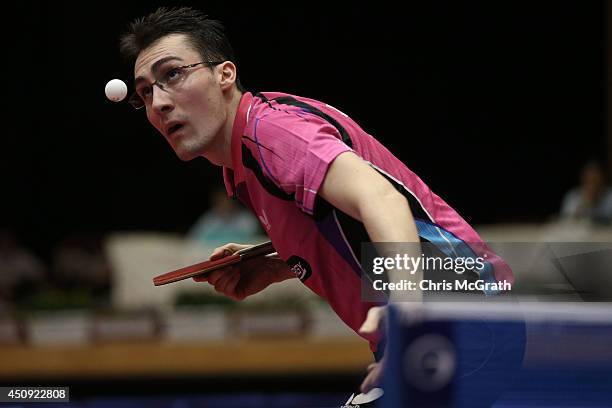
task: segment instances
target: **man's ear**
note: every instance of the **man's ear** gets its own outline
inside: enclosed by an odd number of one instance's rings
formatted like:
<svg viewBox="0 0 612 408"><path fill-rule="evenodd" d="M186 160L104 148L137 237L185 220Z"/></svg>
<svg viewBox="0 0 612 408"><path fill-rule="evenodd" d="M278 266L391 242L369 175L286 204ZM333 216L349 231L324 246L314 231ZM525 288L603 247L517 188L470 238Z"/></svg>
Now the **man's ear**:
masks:
<svg viewBox="0 0 612 408"><path fill-rule="evenodd" d="M225 61L217 67L218 73L219 83L222 90L229 89L234 83L235 85L237 75L237 71L236 67L234 63L230 61Z"/></svg>

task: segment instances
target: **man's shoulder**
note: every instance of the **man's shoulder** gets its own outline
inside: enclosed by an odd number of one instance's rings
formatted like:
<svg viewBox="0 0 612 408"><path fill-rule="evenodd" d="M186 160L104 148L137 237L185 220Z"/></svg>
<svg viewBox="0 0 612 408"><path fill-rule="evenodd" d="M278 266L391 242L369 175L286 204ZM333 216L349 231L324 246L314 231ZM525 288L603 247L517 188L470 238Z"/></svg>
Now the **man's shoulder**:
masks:
<svg viewBox="0 0 612 408"><path fill-rule="evenodd" d="M348 118L348 116L336 108L322 101L308 97L279 92L257 92L253 94L254 101L253 106L260 110L270 110L296 112L302 112L325 111L328 113L339 113Z"/></svg>
<svg viewBox="0 0 612 408"><path fill-rule="evenodd" d="M335 134L336 130L325 115L313 114L313 110L317 110L325 105L321 102L307 98L279 92L266 92L254 94L254 101L248 115L244 138L249 140L255 139L263 141L268 138L274 138L269 142L285 143L295 139L307 141L319 132Z"/></svg>
<svg viewBox="0 0 612 408"><path fill-rule="evenodd" d="M264 101L280 101L280 103L285 104L293 100L301 101L307 103L318 105L325 104L324 102L308 97L301 96L289 93L280 92L274 91L268 92L267 90L262 92L254 92L253 94L254 98L258 98Z"/></svg>

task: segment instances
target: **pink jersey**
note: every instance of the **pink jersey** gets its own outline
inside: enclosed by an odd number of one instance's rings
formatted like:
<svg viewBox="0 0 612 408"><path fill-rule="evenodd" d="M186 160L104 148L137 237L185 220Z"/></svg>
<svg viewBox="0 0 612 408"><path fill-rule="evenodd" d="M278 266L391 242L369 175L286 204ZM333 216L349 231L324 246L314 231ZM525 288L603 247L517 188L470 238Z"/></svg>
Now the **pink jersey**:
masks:
<svg viewBox="0 0 612 408"><path fill-rule="evenodd" d="M422 240L439 244L451 252L464 251L467 245L483 242L478 235L461 216L425 185L423 181L374 138L363 130L344 113L319 101L285 94L268 92L254 96L249 93L243 94L233 126L231 149L233 170L224 167L224 178L229 195L237 198L256 214L281 258L287 262L305 285L328 302L343 321L356 332L361 326L369 309L376 304L362 301L360 255L362 242L370 242L363 225L325 202L317 194L331 162L342 152L353 151L392 183L408 200ZM493 267L482 272L480 278L486 281L513 281L512 273L505 263L498 258ZM374 350L378 337L366 337Z"/></svg>

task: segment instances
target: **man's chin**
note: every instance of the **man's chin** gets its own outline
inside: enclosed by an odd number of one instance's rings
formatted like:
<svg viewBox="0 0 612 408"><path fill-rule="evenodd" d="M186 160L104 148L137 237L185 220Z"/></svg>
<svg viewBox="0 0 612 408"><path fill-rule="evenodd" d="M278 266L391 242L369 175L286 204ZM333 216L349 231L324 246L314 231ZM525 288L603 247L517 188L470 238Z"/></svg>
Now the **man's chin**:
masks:
<svg viewBox="0 0 612 408"><path fill-rule="evenodd" d="M181 161L186 162L190 161L198 157L200 157L200 155L194 154L185 155L177 154L178 157Z"/></svg>
<svg viewBox="0 0 612 408"><path fill-rule="evenodd" d="M202 155L203 146L198 146L194 143L187 143L187 140L181 140L177 138L177 139L170 142L172 148L179 159L184 162L192 160Z"/></svg>
<svg viewBox="0 0 612 408"><path fill-rule="evenodd" d="M195 151L195 149L188 149L179 147L175 147L174 150L178 158L182 161L186 162L194 159L202 155L201 154L201 153Z"/></svg>
<svg viewBox="0 0 612 408"><path fill-rule="evenodd" d="M211 147L209 143L204 143L203 141L183 138L178 138L170 142L170 144L178 158L182 161L186 162L201 157L206 157Z"/></svg>

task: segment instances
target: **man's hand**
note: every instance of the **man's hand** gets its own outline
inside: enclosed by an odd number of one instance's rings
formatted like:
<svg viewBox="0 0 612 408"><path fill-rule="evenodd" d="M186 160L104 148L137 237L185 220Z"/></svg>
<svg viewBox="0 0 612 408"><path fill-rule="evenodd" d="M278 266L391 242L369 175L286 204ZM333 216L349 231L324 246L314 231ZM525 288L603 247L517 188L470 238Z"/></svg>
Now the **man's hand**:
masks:
<svg viewBox="0 0 612 408"><path fill-rule="evenodd" d="M379 332L384 332L384 321L386 314L387 306L370 307L366 318L359 331L362 334L373 334ZM378 362L370 364L367 369L368 373L361 385L360 390L363 393L367 393L373 388L379 386L381 382L386 359L386 352L385 356Z"/></svg>
<svg viewBox="0 0 612 408"><path fill-rule="evenodd" d="M208 274L201 276L197 276L192 279L197 282L208 282L213 285L216 291L235 300L242 300L247 297L261 291L273 283L280 282L295 276L286 263L277 257L269 256L249 259L228 267L216 270ZM211 255L210 260L216 260L232 254L239 250L253 246L230 243L215 249Z"/></svg>
<svg viewBox="0 0 612 408"><path fill-rule="evenodd" d="M362 334L386 333L387 329L386 322L387 310L388 306L371 307L364 322L358 332ZM381 385L382 378L386 363L387 352L385 352L383 358L378 362L370 364L367 369L368 373L361 385L361 392L365 393L376 387ZM410 325L417 324L423 320L424 309L422 304L417 302L402 302L403 311L402 316L403 321Z"/></svg>

